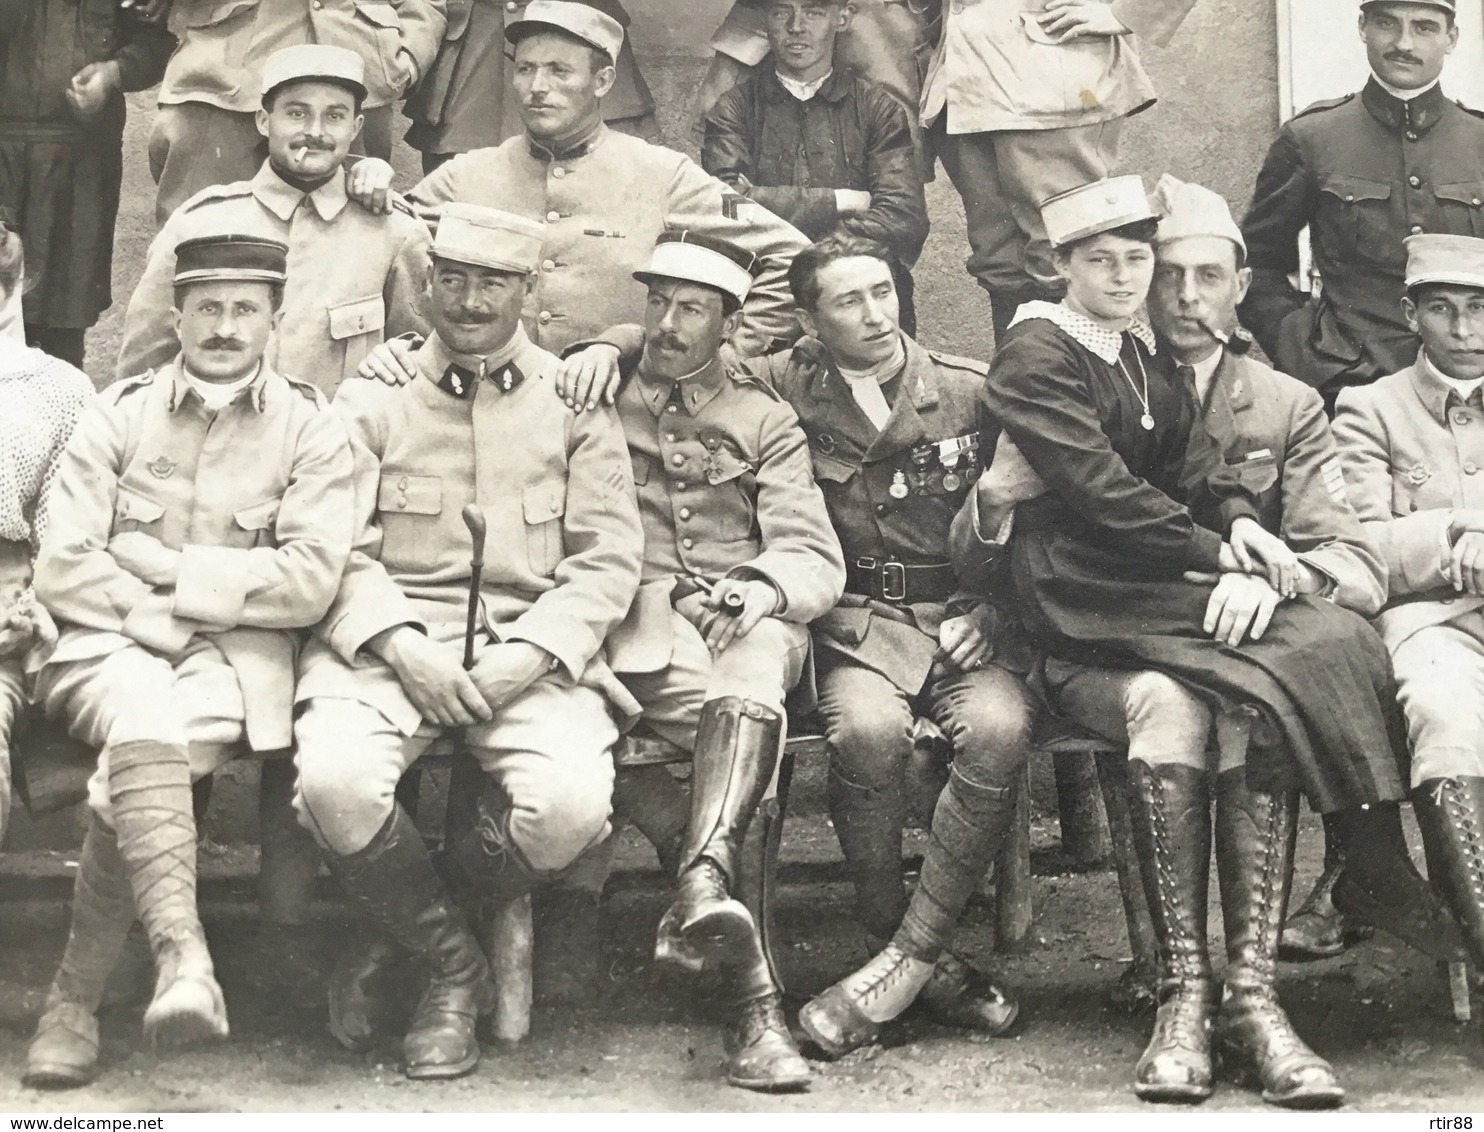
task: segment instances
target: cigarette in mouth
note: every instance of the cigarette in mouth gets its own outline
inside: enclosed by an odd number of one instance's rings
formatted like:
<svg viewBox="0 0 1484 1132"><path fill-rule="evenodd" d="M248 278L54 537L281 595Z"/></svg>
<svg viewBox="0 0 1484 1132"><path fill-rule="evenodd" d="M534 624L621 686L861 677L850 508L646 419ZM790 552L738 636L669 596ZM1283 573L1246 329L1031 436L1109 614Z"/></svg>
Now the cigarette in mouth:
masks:
<svg viewBox="0 0 1484 1132"><path fill-rule="evenodd" d="M309 151L309 148L306 144L294 152L294 158L296 162L302 163Z"/></svg>

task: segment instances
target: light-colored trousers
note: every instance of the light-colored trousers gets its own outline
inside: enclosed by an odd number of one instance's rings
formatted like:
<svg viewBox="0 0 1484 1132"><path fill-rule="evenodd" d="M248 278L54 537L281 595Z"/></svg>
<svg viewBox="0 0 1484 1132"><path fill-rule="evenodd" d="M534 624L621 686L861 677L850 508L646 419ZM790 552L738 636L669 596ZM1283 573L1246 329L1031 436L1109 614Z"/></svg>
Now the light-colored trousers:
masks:
<svg viewBox="0 0 1484 1132"><path fill-rule="evenodd" d="M1398 685L1398 698L1405 714L1412 755L1411 772L1412 786L1443 777L1484 777L1484 612L1476 610L1454 621L1420 630L1392 650L1393 664Z"/></svg>

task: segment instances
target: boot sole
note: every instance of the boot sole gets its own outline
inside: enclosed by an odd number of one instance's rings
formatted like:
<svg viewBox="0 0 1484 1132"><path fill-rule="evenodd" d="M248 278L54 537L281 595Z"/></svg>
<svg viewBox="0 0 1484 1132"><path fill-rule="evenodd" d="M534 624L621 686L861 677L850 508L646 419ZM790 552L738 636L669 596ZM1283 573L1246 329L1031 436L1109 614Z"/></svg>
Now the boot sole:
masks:
<svg viewBox="0 0 1484 1132"><path fill-rule="evenodd" d="M801 1077L752 1079L739 1077L729 1073L726 1080L732 1086L756 1092L777 1094L782 1093L795 1093L807 1091L812 1083L812 1076L806 1075Z"/></svg>
<svg viewBox="0 0 1484 1132"><path fill-rule="evenodd" d="M827 1060L836 1060L850 1053L876 1043L880 1035L880 1027L864 1039L856 1043L840 1042L826 1036L815 1026L811 1012L812 1002L803 1007L798 1016L799 1026L812 1043Z"/></svg>
<svg viewBox="0 0 1484 1132"><path fill-rule="evenodd" d="M480 1055L477 1051L468 1058L448 1065L423 1065L405 1066L403 1075L410 1080L443 1080L463 1077L473 1072L480 1060Z"/></svg>
<svg viewBox="0 0 1484 1132"><path fill-rule="evenodd" d="M96 1065L84 1070L77 1067L58 1065L27 1066L21 1078L22 1085L31 1089L57 1090L83 1087L93 1082L97 1077L98 1069Z"/></svg>
<svg viewBox="0 0 1484 1132"><path fill-rule="evenodd" d="M721 908L707 916L682 926L679 937L706 966L728 966L742 964L752 956L755 945L756 925L744 905L738 904L736 909Z"/></svg>
<svg viewBox="0 0 1484 1132"><path fill-rule="evenodd" d="M1141 1100L1154 1103L1189 1104L1198 1104L1210 1098L1214 1092L1214 1086L1150 1086L1135 1084L1134 1089L1135 1095Z"/></svg>
<svg viewBox="0 0 1484 1132"><path fill-rule="evenodd" d="M154 1000L146 1011L143 1022L144 1035L153 1048L161 1051L226 1039L229 1033L224 1001L218 986L198 980L180 980L170 986Z"/></svg>
<svg viewBox="0 0 1484 1132"><path fill-rule="evenodd" d="M1258 1093L1263 1101L1270 1105L1298 1110L1318 1110L1334 1108L1342 1104L1345 1096L1344 1090L1337 1085L1330 1089L1320 1089L1283 1095L1268 1090L1263 1083L1260 1075L1243 1054L1218 1045L1213 1056L1216 1072L1224 1079L1242 1088Z"/></svg>

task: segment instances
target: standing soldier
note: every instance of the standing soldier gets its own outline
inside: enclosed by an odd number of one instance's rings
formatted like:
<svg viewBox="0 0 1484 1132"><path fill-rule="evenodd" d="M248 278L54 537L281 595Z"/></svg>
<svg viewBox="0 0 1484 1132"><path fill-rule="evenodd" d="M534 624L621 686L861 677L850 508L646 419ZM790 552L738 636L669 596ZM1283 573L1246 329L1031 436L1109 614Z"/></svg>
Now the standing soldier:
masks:
<svg viewBox="0 0 1484 1132"><path fill-rule="evenodd" d="M709 960L729 971L731 1008L725 1031L728 1081L740 1087L772 1092L807 1087L810 1076L781 1015L781 999L752 916L734 896L739 880L739 857L750 821L773 781L786 729L784 696L799 680L809 648L808 623L834 606L845 578L840 550L810 468L807 444L794 413L773 390L754 378L729 374L717 354L736 326L756 269L755 256L735 246L680 231L663 235L637 278L649 288L642 356L615 400L633 463L645 533L644 582L633 618L614 639L615 664L655 733L694 754L690 816L679 850L677 897L660 923L656 957L692 967ZM624 791L675 787L665 770L650 777L624 771ZM647 664L624 665L624 653L655 658Z"/></svg>
<svg viewBox="0 0 1484 1132"><path fill-rule="evenodd" d="M412 123L405 140L422 154L423 173L429 173L458 153L494 146L523 131L506 45L505 29L523 17L529 0L449 0L448 25L441 48L426 75L409 92L403 112ZM653 99L634 58L627 36L617 56L615 85L604 105L604 121L613 129L651 140L658 136ZM618 0L583 0L627 28L630 19Z"/></svg>
<svg viewBox="0 0 1484 1132"><path fill-rule="evenodd" d="M149 88L159 80L174 42L162 26L112 0L10 0L0 4L0 201L24 239L33 283L24 298L27 341L79 368L83 361L85 332L110 305L114 231L123 173L124 92Z"/></svg>
<svg viewBox="0 0 1484 1132"><path fill-rule="evenodd" d="M156 221L161 225L184 202L208 186L246 180L261 160L261 142L253 120L268 58L282 48L310 44L337 46L354 52L371 62L364 95L367 118L362 144L369 154L389 159L392 148L392 106L430 66L446 28L446 0L240 0L234 4L212 0L177 0L172 24L181 40L164 73L149 150L150 169L157 184Z"/></svg>
<svg viewBox="0 0 1484 1132"><path fill-rule="evenodd" d="M1484 224L1484 116L1445 97L1438 80L1457 41L1456 0L1362 0L1358 25L1373 76L1359 93L1309 106L1283 127L1266 155L1242 229L1253 273L1252 286L1240 309L1244 321L1280 370L1319 390L1331 414L1340 389L1370 383L1413 363L1418 341L1401 313L1406 236L1421 233L1481 234ZM1332 829L1327 826L1325 870L1284 933L1285 950L1301 956L1332 956L1344 949L1347 929L1329 896L1344 861ZM1310 297L1294 290L1287 277L1299 269L1299 237L1307 226L1320 286Z"/></svg>
<svg viewBox="0 0 1484 1132"><path fill-rule="evenodd" d="M262 105L257 114L257 128L267 140L269 156L252 179L204 189L172 215L151 246L144 272L128 306L118 367L120 378L163 364L177 348L169 314L170 268L174 244L199 232L225 229L260 233L289 245L290 267L283 320L269 355L270 363L282 359L329 397L382 337L426 328L422 310L429 237L425 226L405 211L373 212L349 200L343 162L362 126L364 62L358 54L336 46L304 45L278 51L264 64Z"/></svg>
<svg viewBox="0 0 1484 1132"><path fill-rule="evenodd" d="M514 45L515 78L526 133L494 147L459 155L424 179L409 195L415 205L435 209L451 201L515 208L546 220L542 252L523 315L532 335L542 347L559 353L574 342L591 339L612 325L638 322L644 309L645 289L631 275L644 266L658 236L667 229L682 229L735 243L758 257L761 268L745 305L740 330L751 352L760 352L774 338L792 339L797 333L786 285L787 262L807 241L794 228L738 195L680 153L609 129L603 122L603 106L614 85L614 60L624 40L623 28L611 17L575 0L531 0L522 19L507 27L506 36ZM365 370L392 381L406 379L405 367L390 344L372 355Z"/></svg>
<svg viewBox="0 0 1484 1132"><path fill-rule="evenodd" d="M282 752L290 746L297 632L321 619L334 596L352 544L352 456L345 431L313 386L280 376L262 356L278 319L286 266L285 246L235 234L190 240L176 249L174 316L181 354L165 367L113 385L79 423L59 468L36 572L36 594L60 624L60 640L36 678L36 698L74 737L101 752L89 789L91 818L78 867L71 933L28 1054L24 1082L35 1087L85 1085L97 1072L98 1030L95 1016L106 980L137 913L153 950L159 978L143 1023L147 1038L163 1046L226 1036L229 1025L196 907L196 837L190 783L226 763L244 739L253 752Z"/></svg>
<svg viewBox="0 0 1484 1132"><path fill-rule="evenodd" d="M1427 854L1429 876L1459 921L1474 964L1484 964L1484 749L1484 498L1478 475L1484 456L1484 238L1422 233L1407 239L1404 317L1422 342L1416 363L1371 385L1342 391L1335 426L1352 501L1389 571L1389 601L1375 622L1391 653L1410 743L1412 799Z"/></svg>
<svg viewBox="0 0 1484 1132"><path fill-rule="evenodd" d="M370 1048L376 1037L367 1006L367 987L389 959L384 939L427 963L429 980L403 1042L405 1072L411 1078L448 1078L471 1072L479 1058L475 1019L493 1006L486 961L395 794L396 783L441 732L456 728L487 776L475 823L449 852L462 897L510 898L553 878L608 836L616 727L609 705L638 712L602 658L602 641L625 616L639 583L643 538L623 436L613 412L574 414L550 388L556 359L530 341L519 322L523 301L541 260L542 225L527 218L467 204L446 207L437 231L429 280L433 332L417 353L418 376L405 387L360 380L345 385L334 406L348 424L357 456L359 541L335 601L305 653L297 695L303 709L297 721L300 819L321 844L333 875L378 933L345 953L331 983L331 1030L347 1047ZM475 546L461 513L471 508L485 520L482 585L471 595Z"/></svg>

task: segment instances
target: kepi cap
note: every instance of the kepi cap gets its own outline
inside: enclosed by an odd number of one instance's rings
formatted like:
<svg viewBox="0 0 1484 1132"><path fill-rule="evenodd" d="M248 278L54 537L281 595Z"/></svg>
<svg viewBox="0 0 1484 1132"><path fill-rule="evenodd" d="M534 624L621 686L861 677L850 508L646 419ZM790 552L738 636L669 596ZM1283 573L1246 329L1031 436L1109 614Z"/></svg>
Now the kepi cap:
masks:
<svg viewBox="0 0 1484 1132"><path fill-rule="evenodd" d="M1045 201L1040 208L1051 245L1057 247L1142 220L1158 218L1148 201L1141 178L1137 175L1123 175L1093 182L1061 193Z"/></svg>
<svg viewBox="0 0 1484 1132"><path fill-rule="evenodd" d="M616 61L624 39L624 28L617 20L593 7L575 0L531 0L520 19L509 22L505 31L505 38L514 45L528 35L544 30L555 28L607 53L611 61Z"/></svg>
<svg viewBox="0 0 1484 1132"><path fill-rule="evenodd" d="M178 285L199 282L234 281L254 281L282 285L286 280L287 244L258 236L239 234L222 234L192 238L177 244L173 284Z"/></svg>
<svg viewBox="0 0 1484 1132"><path fill-rule="evenodd" d="M322 44L303 44L280 49L269 55L264 64L262 76L262 96L265 100L280 86L297 81L325 81L348 88L360 99L364 100L367 94L364 77L365 65L361 55L346 48Z"/></svg>
<svg viewBox="0 0 1484 1132"><path fill-rule="evenodd" d="M1410 235L1404 242L1407 252L1405 283L1407 290L1428 283L1449 284L1484 289L1484 239L1466 236L1436 233Z"/></svg>
<svg viewBox="0 0 1484 1132"><path fill-rule="evenodd" d="M647 284L657 278L675 279L709 286L735 299L739 304L744 303L759 268L758 256L729 242L681 230L673 230L660 234L647 266L632 273L635 279Z"/></svg>
<svg viewBox="0 0 1484 1132"><path fill-rule="evenodd" d="M1368 8L1389 3L1413 3L1437 8L1452 14L1456 15L1456 0L1362 0L1360 6L1363 11Z"/></svg>
<svg viewBox="0 0 1484 1132"><path fill-rule="evenodd" d="M1167 173L1160 178L1150 199L1152 205L1162 214L1156 239L1159 244L1190 237L1213 236L1230 240L1245 254L1246 246L1240 230L1233 218L1227 201L1219 194L1199 184L1181 181Z"/></svg>
<svg viewBox="0 0 1484 1132"><path fill-rule="evenodd" d="M546 235L543 223L525 216L492 208L464 203L451 202L443 206L434 235L432 253L434 257L498 270L528 275L537 269Z"/></svg>

